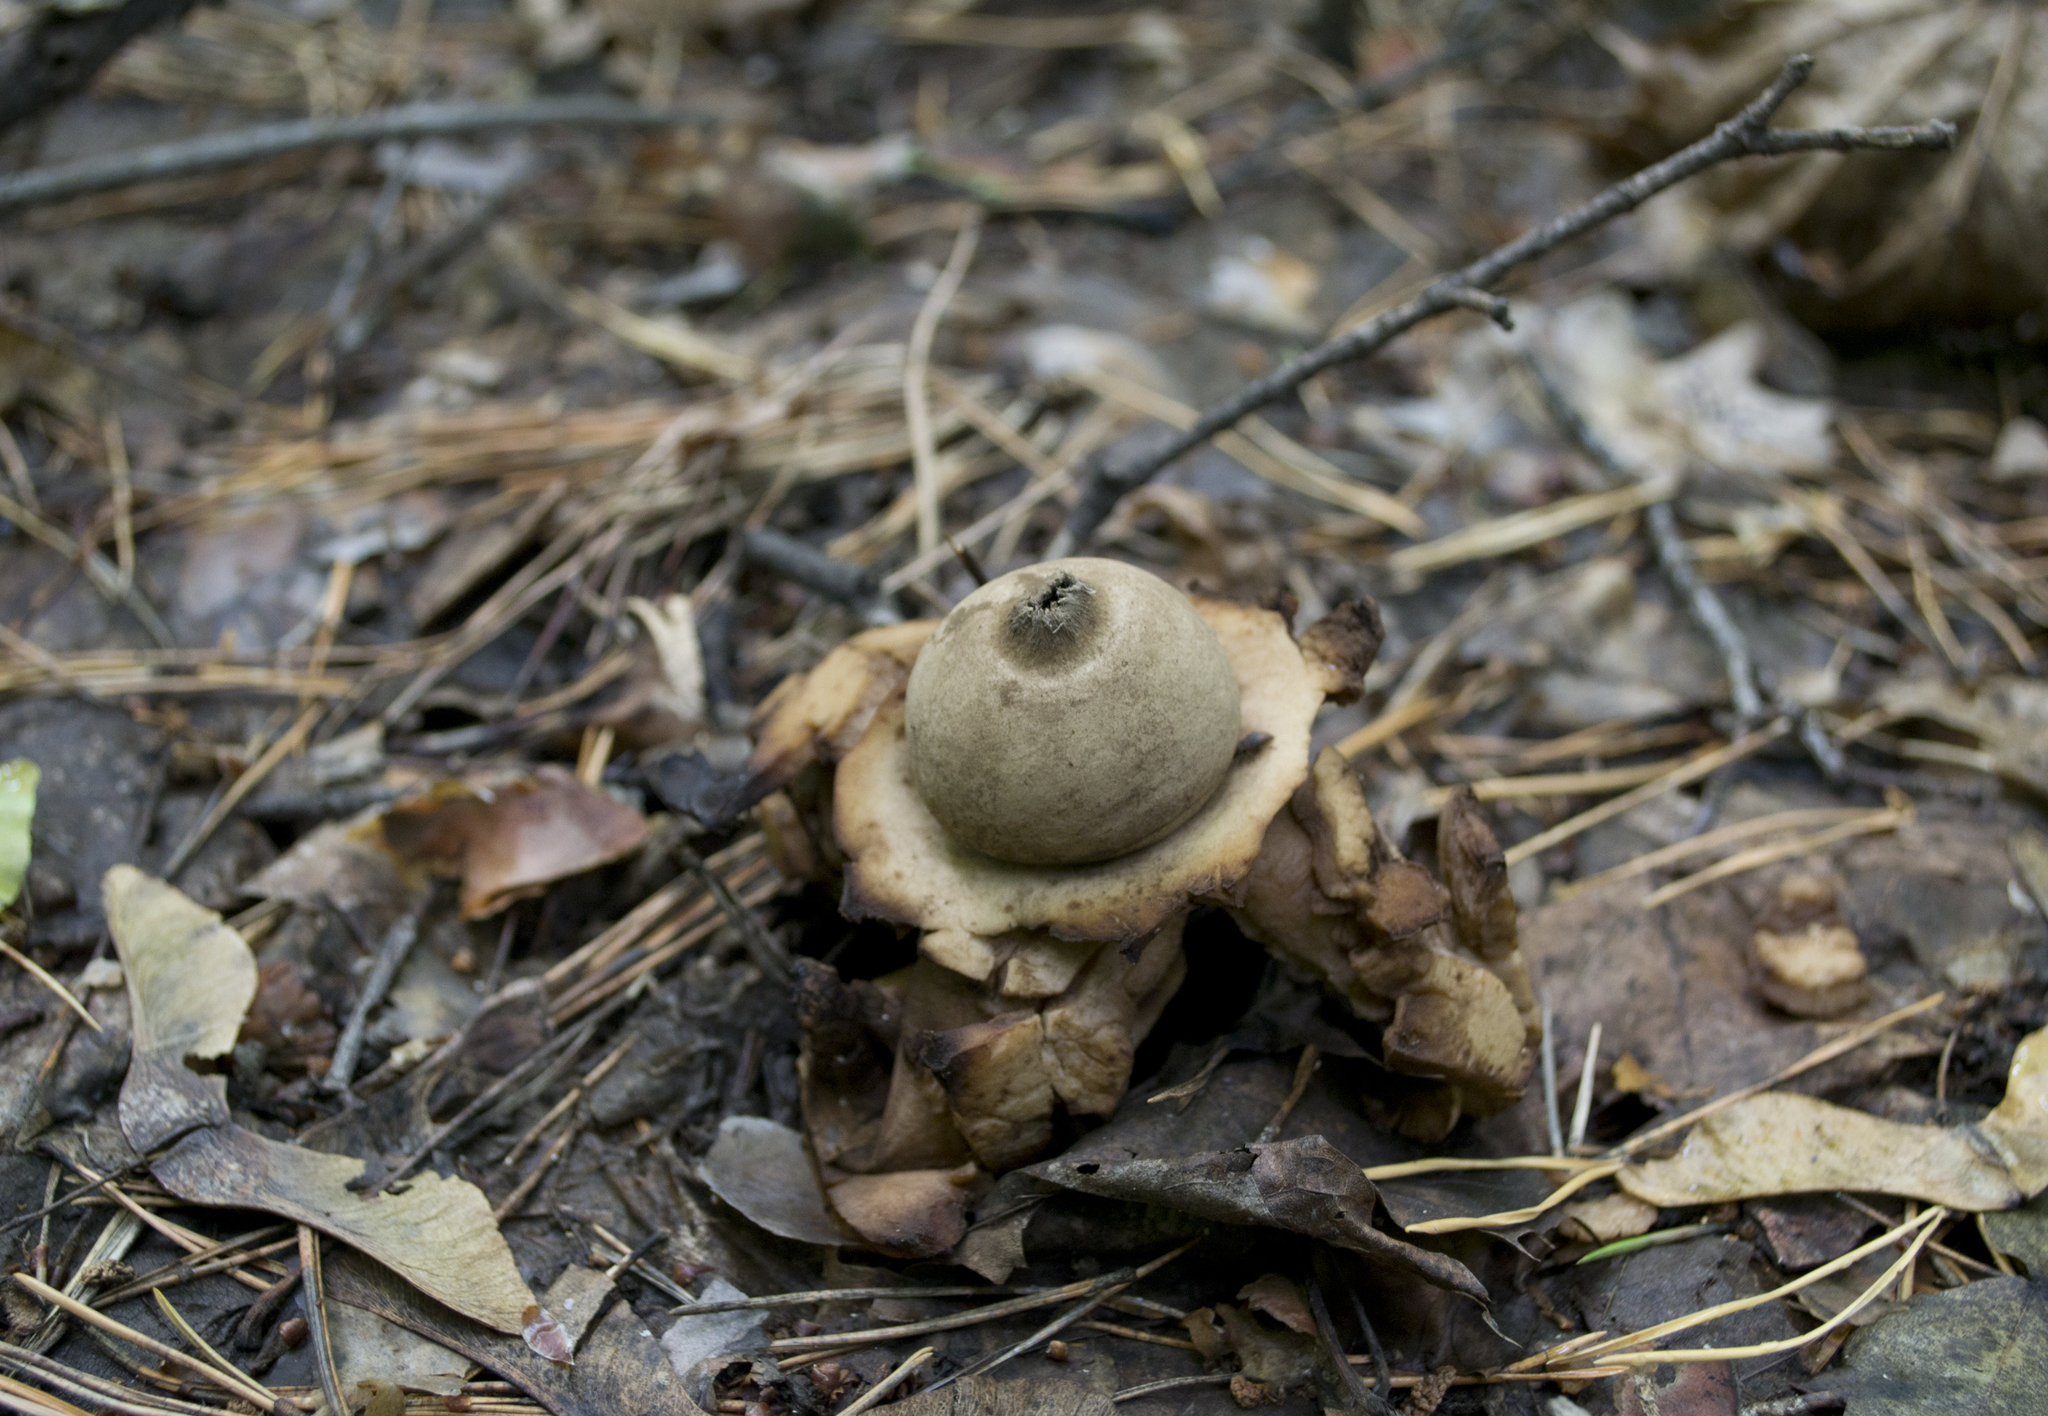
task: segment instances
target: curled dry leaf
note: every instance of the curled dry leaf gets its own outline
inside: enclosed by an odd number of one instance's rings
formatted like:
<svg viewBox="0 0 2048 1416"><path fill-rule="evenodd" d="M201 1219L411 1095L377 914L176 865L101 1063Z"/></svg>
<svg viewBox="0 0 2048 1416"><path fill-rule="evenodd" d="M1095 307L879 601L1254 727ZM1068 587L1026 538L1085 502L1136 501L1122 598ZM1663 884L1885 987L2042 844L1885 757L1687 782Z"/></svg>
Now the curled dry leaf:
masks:
<svg viewBox="0 0 2048 1416"><path fill-rule="evenodd" d="M480 792L457 782L442 782L426 796L395 805L383 818L384 836L400 859L425 860L459 875L461 882L461 910L465 919L485 918L557 881L618 859L638 848L646 838L647 824L640 814L605 794L586 787L565 769L545 764L527 777Z"/></svg>
<svg viewBox="0 0 2048 1416"><path fill-rule="evenodd" d="M502 1332L518 1332L531 1298L482 1192L466 1181L422 1173L400 1194L360 1193L351 1187L365 1172L362 1160L284 1145L231 1124L221 1075L203 1078L185 1066L185 1058L220 1058L233 1047L259 980L253 956L241 936L174 888L126 866L116 866L102 882L107 916L126 977L135 1042L117 1110L123 1134L138 1155L167 1149L150 1164L153 1176L171 1193L192 1203L266 1211L314 1227L371 1256L441 1303Z"/></svg>

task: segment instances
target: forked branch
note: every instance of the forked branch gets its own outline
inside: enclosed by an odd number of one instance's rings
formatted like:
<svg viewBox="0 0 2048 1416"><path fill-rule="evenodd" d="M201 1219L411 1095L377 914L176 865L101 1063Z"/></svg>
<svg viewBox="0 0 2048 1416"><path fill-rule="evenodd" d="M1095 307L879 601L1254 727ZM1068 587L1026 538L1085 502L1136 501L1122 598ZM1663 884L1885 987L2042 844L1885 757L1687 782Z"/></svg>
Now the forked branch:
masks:
<svg viewBox="0 0 2048 1416"><path fill-rule="evenodd" d="M1768 90L1704 139L1610 187L1580 207L1517 238L1467 266L1436 281L1412 299L1295 358L1206 411L1187 430L1153 450L1120 463L1097 460L1080 497L1049 554L1060 557L1085 546L1119 500L1166 467L1256 411L1283 398L1320 371L1370 355L1416 325L1456 309L1480 309L1499 321L1506 319L1505 305L1491 290L1514 269L1638 207L1649 198L1713 166L1731 159L1823 150L1902 149L1937 150L1955 146L1955 125L1941 120L1912 127L1771 129L1770 119L1813 70L1810 56L1791 57Z"/></svg>

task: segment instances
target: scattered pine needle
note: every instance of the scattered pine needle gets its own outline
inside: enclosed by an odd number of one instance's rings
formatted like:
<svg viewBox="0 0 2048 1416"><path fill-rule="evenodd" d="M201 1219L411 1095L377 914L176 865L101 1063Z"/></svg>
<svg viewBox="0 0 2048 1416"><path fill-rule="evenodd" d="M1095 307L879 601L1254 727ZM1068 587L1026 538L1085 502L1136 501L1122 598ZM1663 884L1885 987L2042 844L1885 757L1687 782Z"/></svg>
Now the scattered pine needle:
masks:
<svg viewBox="0 0 2048 1416"><path fill-rule="evenodd" d="M1947 1211L1939 1205L1844 1256L1774 1290L1719 1305L1645 1329L1575 1355L1575 1361L1590 1359L1599 1366L1636 1366L1675 1362L1738 1361L1790 1351L1808 1346L1849 1321L1875 1301L1913 1265ZM1869 1253L1896 1242L1917 1229L1906 1252L1852 1302L1819 1327L1788 1339L1740 1347L1635 1351L1618 1350L1711 1322L1721 1317L1782 1299L1833 1273L1841 1271Z"/></svg>
<svg viewBox="0 0 2048 1416"><path fill-rule="evenodd" d="M52 992L72 1011L97 1033L105 1031L78 999L58 980L26 956L4 941L0 939L0 952L21 967L46 988Z"/></svg>
<svg viewBox="0 0 2048 1416"><path fill-rule="evenodd" d="M1760 836L1782 831L1828 826L1864 818L1873 814L1864 808L1816 808L1788 810L1735 823L1649 852L1594 875L1553 886L1550 899L1559 902L1645 874L1696 855L1705 854Z"/></svg>
<svg viewBox="0 0 2048 1416"><path fill-rule="evenodd" d="M1643 909L1654 909L1706 885L1784 860L1810 855L1840 841L1858 836L1892 830L1910 823L1915 816L1911 807L1880 809L1811 834L1742 851L1692 875L1660 887L1643 900Z"/></svg>
<svg viewBox="0 0 2048 1416"><path fill-rule="evenodd" d="M1511 847L1503 855L1510 866L1579 835L1589 828L1709 775L1723 767L1747 757L1791 731L1791 723L1782 719L1724 746L1699 754L1664 775L1620 796L1615 797Z"/></svg>
<svg viewBox="0 0 2048 1416"><path fill-rule="evenodd" d="M1487 1228L1496 1228L1523 1223L1537 1218L1566 1199L1595 1182L1612 1176L1624 1168L1622 1160L1605 1160L1583 1169L1555 1189L1551 1194L1538 1204L1518 1209L1477 1216L1457 1216L1425 1221L1404 1227L1411 1234L1440 1234Z"/></svg>
<svg viewBox="0 0 2048 1416"><path fill-rule="evenodd" d="M1532 1155L1506 1158L1467 1158L1435 1157L1363 1168L1363 1173L1368 1180L1376 1182L1434 1173L1531 1169L1547 1171L1574 1172L1595 1168L1607 1163L1600 1159L1576 1157Z"/></svg>
<svg viewBox="0 0 2048 1416"><path fill-rule="evenodd" d="M1946 992L1938 992L1859 1026L1812 1051L1770 1077L1720 1096L1682 1115L1659 1124L1622 1142L1608 1154L1616 1156L1630 1155L1665 1137L1688 1128L1702 1119L1849 1052L1892 1027L1939 1005L1946 999Z"/></svg>

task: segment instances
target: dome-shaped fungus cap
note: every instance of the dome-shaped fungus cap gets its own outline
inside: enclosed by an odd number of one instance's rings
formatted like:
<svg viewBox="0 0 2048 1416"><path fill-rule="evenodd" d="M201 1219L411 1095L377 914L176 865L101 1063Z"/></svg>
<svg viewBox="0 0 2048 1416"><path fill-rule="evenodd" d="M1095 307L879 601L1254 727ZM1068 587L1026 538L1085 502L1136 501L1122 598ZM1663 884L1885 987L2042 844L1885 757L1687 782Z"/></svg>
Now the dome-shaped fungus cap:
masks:
<svg viewBox="0 0 2048 1416"><path fill-rule="evenodd" d="M979 588L950 612L917 658L906 689L905 722L912 777L920 798L956 844L996 859L1027 865L1068 865L1110 860L1155 842L1182 824L1213 796L1229 771L1240 732L1239 683L1217 637L1187 597L1147 571L1106 559L1072 558L1019 569Z"/></svg>
<svg viewBox="0 0 2048 1416"><path fill-rule="evenodd" d="M837 769L832 821L847 862L842 910L852 918L877 917L933 931L991 939L1017 929L1044 930L1063 940L1128 940L1147 935L1196 901L1224 893L1252 867L1268 825L1307 775L1311 725L1323 699L1353 693L1380 640L1377 621L1367 606L1344 606L1294 640L1281 616L1270 610L1196 597L1191 603L1220 643L1237 682L1244 738L1221 786L1182 825L1157 841L1108 861L1063 867L1021 865L962 849L940 823L914 786L902 703L886 703Z"/></svg>

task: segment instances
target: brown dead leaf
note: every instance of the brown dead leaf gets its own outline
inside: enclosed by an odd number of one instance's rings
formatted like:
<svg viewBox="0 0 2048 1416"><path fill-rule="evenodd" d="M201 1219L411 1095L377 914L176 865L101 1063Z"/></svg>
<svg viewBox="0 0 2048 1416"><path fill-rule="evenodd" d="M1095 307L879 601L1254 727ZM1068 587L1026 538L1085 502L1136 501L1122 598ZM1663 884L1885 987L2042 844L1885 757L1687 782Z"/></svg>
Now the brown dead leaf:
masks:
<svg viewBox="0 0 2048 1416"><path fill-rule="evenodd" d="M1141 1156L1116 1143L1114 1122L1058 1158L1030 1167L1028 1173L1070 1189L1109 1198L1160 1205L1218 1222L1282 1229L1314 1237L1415 1275L1436 1286L1462 1292L1484 1301L1484 1287L1463 1263L1418 1247L1371 1227L1377 1192L1358 1167L1320 1135L1227 1151L1171 1156Z"/></svg>
<svg viewBox="0 0 2048 1416"><path fill-rule="evenodd" d="M241 1041L258 1043L266 1050L268 1066L283 1073L310 1070L323 1073L338 1034L319 996L306 987L295 964L287 960L263 968L259 973L256 994L238 1034Z"/></svg>
<svg viewBox="0 0 2048 1416"><path fill-rule="evenodd" d="M363 1161L274 1142L230 1123L222 1076L199 1077L184 1059L221 1057L232 1048L257 985L257 968L247 944L218 918L172 887L125 866L116 866L103 881L108 919L127 982L136 1045L117 1109L128 1144L143 1155L176 1141L152 1166L152 1173L173 1195L198 1204L264 1210L307 1224L368 1253L449 1307L505 1332L518 1331L531 1298L482 1192L466 1181L425 1173L396 1195L362 1194L348 1188L365 1170Z"/></svg>
<svg viewBox="0 0 2048 1416"><path fill-rule="evenodd" d="M521 1334L528 1347L548 1361L573 1366L573 1347L567 1333L557 1321L540 1305L529 1305L524 1312L524 1323Z"/></svg>
<svg viewBox="0 0 2048 1416"><path fill-rule="evenodd" d="M277 1143L233 1125L210 1125L192 1132L152 1165L152 1173L171 1193L194 1203L268 1211L316 1228L386 1264L422 1291L460 1312L501 1331L520 1332L532 1298L481 1190L467 1181L426 1172L407 1180L400 1194L363 1194L348 1187L364 1174L364 1161Z"/></svg>
<svg viewBox="0 0 2048 1416"><path fill-rule="evenodd" d="M1296 1332L1313 1336L1317 1332L1314 1319L1298 1285L1283 1275L1267 1273L1241 1288L1237 1296L1255 1310L1263 1313Z"/></svg>
<svg viewBox="0 0 2048 1416"><path fill-rule="evenodd" d="M1654 1226L1660 1212L1657 1207L1624 1193L1615 1193L1595 1200L1579 1201L1561 1207L1556 1213L1560 1227L1580 1241L1604 1244L1646 1233Z"/></svg>
<svg viewBox="0 0 2048 1416"><path fill-rule="evenodd" d="M605 794L588 788L563 768L545 764L528 777L480 795L460 783L444 782L424 798L396 806L384 816L384 837L400 859L429 861L460 876L461 910L465 919L484 918L554 882L621 858L642 845L648 829L644 817Z"/></svg>
<svg viewBox="0 0 2048 1416"><path fill-rule="evenodd" d="M1237 1357L1243 1378L1275 1389L1276 1396L1313 1381L1324 1350L1318 1338L1264 1324L1249 1312L1221 1303L1216 1307L1216 1317L1230 1351Z"/></svg>
<svg viewBox="0 0 2048 1416"><path fill-rule="evenodd" d="M930 1257L950 1250L965 1233L967 1209L988 1184L987 1176L971 1163L951 1169L902 1170L881 1174L848 1176L827 1187L831 1207L877 1251L900 1257Z"/></svg>
<svg viewBox="0 0 2048 1416"><path fill-rule="evenodd" d="M1964 1130L1901 1124L1795 1093L1765 1092L1706 1118L1693 1129L1675 1157L1632 1165L1619 1172L1618 1182L1627 1193L1658 1206L1686 1206L1773 1195L1841 1190L1899 1195L1966 1210L1999 1210L2018 1204L2022 1197L2012 1178Z"/></svg>

